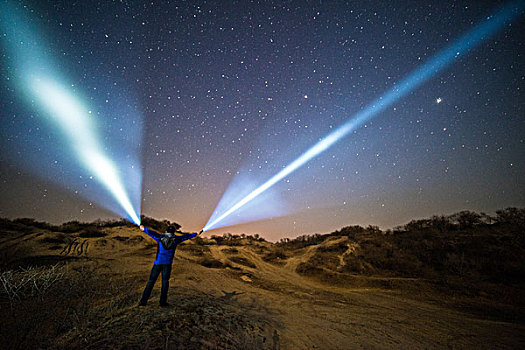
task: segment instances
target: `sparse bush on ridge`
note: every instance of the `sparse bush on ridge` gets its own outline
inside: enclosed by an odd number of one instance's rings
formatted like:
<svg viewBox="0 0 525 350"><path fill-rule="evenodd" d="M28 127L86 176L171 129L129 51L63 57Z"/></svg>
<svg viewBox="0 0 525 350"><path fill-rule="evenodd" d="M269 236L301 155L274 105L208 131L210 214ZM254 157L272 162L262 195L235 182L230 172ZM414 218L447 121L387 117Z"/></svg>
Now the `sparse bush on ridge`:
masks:
<svg viewBox="0 0 525 350"><path fill-rule="evenodd" d="M102 231L97 227L87 227L83 229L82 230L79 234L78 237L85 238L98 238L107 236L107 233L106 233Z"/></svg>
<svg viewBox="0 0 525 350"><path fill-rule="evenodd" d="M176 231L177 230L178 230L182 227L178 223L167 220L166 219L161 221L142 215L141 216L141 224L152 229L161 233L165 232L168 226L174 226Z"/></svg>
<svg viewBox="0 0 525 350"><path fill-rule="evenodd" d="M345 242L340 242L336 244L320 245L317 249L318 252L324 252L337 253L341 254L345 252L348 248L347 243Z"/></svg>
<svg viewBox="0 0 525 350"><path fill-rule="evenodd" d="M356 234L360 234L365 232L365 228L362 227L358 225L353 225L355 226L348 226L344 227L338 231L335 231L335 234L339 236L346 236L351 237Z"/></svg>
<svg viewBox="0 0 525 350"><path fill-rule="evenodd" d="M76 220L65 222L59 225L55 225L44 222L37 221L31 218L20 218L11 220L6 218L0 218L0 229L20 232L25 233L32 233L38 231L35 229L46 230L54 232L73 233L79 232L84 229L97 228L128 227L136 227L136 225L125 219L107 220L96 220L90 223L84 223ZM160 221L142 216L147 223L151 223L156 227L169 224L168 220ZM173 223L169 223L177 228L180 228L179 224Z"/></svg>
<svg viewBox="0 0 525 350"><path fill-rule="evenodd" d="M25 234L30 234L36 231L34 226L28 226L20 221L21 219L14 220L12 221L8 219L2 218L0 222L0 228L5 231L14 231Z"/></svg>
<svg viewBox="0 0 525 350"><path fill-rule="evenodd" d="M318 244L324 241L329 235L313 234L315 235L302 235L297 237L293 239L287 238L282 238L277 244L279 247L287 249L298 249L303 248L309 246Z"/></svg>
<svg viewBox="0 0 525 350"><path fill-rule="evenodd" d="M84 223L80 223L79 221L73 220L75 221L71 221L61 224L63 225L58 226L57 230L61 232L68 233L75 233L92 226L92 224Z"/></svg>
<svg viewBox="0 0 525 350"><path fill-rule="evenodd" d="M505 209L496 211L496 216L494 219L497 223L506 224L511 224L516 225L520 227L525 227L525 209L511 208L507 208Z"/></svg>
<svg viewBox="0 0 525 350"><path fill-rule="evenodd" d="M93 224L98 227L101 228L123 227L136 227L136 225L128 220L124 219L108 220L99 220L94 220Z"/></svg>
<svg viewBox="0 0 525 350"><path fill-rule="evenodd" d="M55 244L60 244L65 243L66 236L62 234L58 234L53 237L45 237L40 240L44 243Z"/></svg>
<svg viewBox="0 0 525 350"><path fill-rule="evenodd" d="M250 244L254 242L267 242L257 234L253 235L247 235L243 234L239 235L228 233L226 233L222 235L211 235L210 239L215 241L217 245L238 246L244 245L246 244Z"/></svg>

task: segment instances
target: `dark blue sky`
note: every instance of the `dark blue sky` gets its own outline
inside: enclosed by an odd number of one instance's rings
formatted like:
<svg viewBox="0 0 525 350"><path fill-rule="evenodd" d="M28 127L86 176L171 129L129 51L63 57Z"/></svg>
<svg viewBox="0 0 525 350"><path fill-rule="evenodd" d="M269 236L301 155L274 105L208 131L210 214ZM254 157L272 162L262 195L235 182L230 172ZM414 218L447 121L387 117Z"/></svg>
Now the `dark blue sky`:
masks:
<svg viewBox="0 0 525 350"><path fill-rule="evenodd" d="M496 11L505 1L340 1L211 2L69 1L14 2L12 2L40 32L47 53L61 67L63 75L92 103L118 114L120 103L140 112L144 121L142 213L150 216L175 220L188 230L202 228L238 171L248 174L255 180L264 181L304 151L310 145L363 108L466 31ZM467 209L491 213L500 208L525 205L524 158L525 116L524 15L359 129L274 188L288 216L227 228L231 232L260 233L270 238L317 232L327 232L350 224L376 224L385 228L405 223L411 219ZM49 221L88 220L111 215L94 202L87 202L74 192L79 183L57 186L46 175L47 164L28 164L35 140L42 145L42 152L53 159L52 140L43 130L28 132L38 127L38 111L20 99L20 92L13 86L8 54L2 51L2 140L0 190L2 197L0 215L11 217L29 216ZM100 115L105 130L118 130L121 119Z"/></svg>

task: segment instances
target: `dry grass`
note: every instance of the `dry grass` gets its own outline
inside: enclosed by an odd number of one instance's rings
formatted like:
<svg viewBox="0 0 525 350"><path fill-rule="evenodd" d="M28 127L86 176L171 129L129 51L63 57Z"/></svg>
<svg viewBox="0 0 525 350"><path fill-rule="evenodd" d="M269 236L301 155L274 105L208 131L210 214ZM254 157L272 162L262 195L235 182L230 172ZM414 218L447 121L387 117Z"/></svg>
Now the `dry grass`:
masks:
<svg viewBox="0 0 525 350"><path fill-rule="evenodd" d="M56 282L64 279L65 272L59 264L48 267L33 267L23 268L18 271L9 270L0 273L0 281L2 288L0 291L0 296L6 297L12 305L17 302L20 302L24 299L36 297L42 300L47 293L53 286Z"/></svg>

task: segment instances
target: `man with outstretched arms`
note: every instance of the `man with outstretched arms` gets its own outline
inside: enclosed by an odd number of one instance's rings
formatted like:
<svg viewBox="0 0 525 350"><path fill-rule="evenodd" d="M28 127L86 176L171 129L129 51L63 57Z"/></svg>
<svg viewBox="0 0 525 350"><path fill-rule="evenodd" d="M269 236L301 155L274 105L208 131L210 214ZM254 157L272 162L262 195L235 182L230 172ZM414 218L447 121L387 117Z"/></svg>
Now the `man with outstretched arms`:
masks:
<svg viewBox="0 0 525 350"><path fill-rule="evenodd" d="M159 306L168 306L167 299L168 291L173 259L174 257L176 246L180 243L184 241L195 237L203 232L202 230L198 233L192 233L188 234L176 235L174 226L168 226L165 234L160 234L141 225L140 226L140 230L146 233L157 242L157 251L155 260L151 271L150 276L145 288L141 299L139 302L139 306L144 306L146 305L158 276L162 273L162 280L160 300Z"/></svg>

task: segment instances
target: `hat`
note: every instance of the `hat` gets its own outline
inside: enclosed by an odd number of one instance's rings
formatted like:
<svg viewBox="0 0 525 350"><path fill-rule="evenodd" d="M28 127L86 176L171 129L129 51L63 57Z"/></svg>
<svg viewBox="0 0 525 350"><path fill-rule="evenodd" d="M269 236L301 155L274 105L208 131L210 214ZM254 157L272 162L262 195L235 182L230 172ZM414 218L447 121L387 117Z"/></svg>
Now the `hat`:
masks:
<svg viewBox="0 0 525 350"><path fill-rule="evenodd" d="M166 232L169 233L173 233L171 234L175 233L175 227L170 225L170 226L167 227Z"/></svg>

